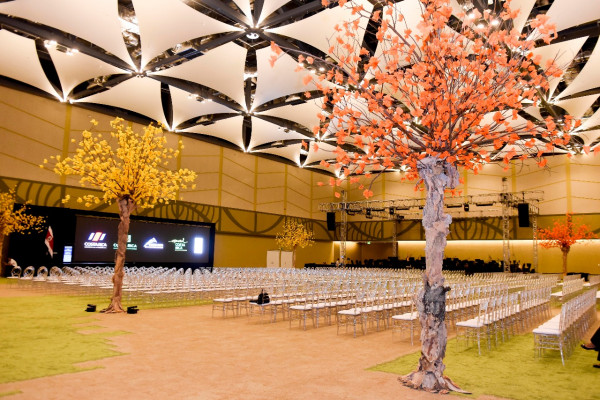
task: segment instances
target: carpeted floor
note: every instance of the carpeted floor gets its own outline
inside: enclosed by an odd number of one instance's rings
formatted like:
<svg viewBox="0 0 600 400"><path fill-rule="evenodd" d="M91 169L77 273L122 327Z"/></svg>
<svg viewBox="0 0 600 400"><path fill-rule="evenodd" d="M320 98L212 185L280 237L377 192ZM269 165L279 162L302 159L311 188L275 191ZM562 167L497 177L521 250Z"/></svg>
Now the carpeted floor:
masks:
<svg viewBox="0 0 600 400"><path fill-rule="evenodd" d="M513 337L490 351L486 350L483 355L479 356L476 347L465 348L463 342L459 346L455 339L449 341L445 363L447 367L446 374L464 389L473 393L472 398L485 394L504 397L516 400L529 400L600 399L598 384L600 380L600 370L592 367L596 360L597 353L584 350L578 347L566 361L566 367L562 366L560 355L557 351L547 351L542 358L534 358L532 333ZM403 375L411 372L418 361L420 352L397 358L393 361L375 366L371 370Z"/></svg>
<svg viewBox="0 0 600 400"><path fill-rule="evenodd" d="M65 296L19 296L19 297L0 297L0 329L2 341L2 361L0 365L0 383L13 382L47 376L81 371L86 369L74 365L81 362L101 359L122 354L114 349L108 338L121 333L117 331L109 332L93 332L103 327L91 324L95 319L88 314L83 313L82 299Z"/></svg>
<svg viewBox="0 0 600 400"><path fill-rule="evenodd" d="M125 393L135 399L230 399L261 400L266 398L286 400L315 399L339 400L362 399L398 399L433 400L444 396L419 392L403 387L390 372L404 374L415 368L418 354L411 355L419 346L410 346L409 338L397 336L393 339L390 331L372 332L356 338L342 332L337 336L335 326L323 326L304 331L283 321L272 323L244 317L231 318L211 317L211 306L183 307L151 310L142 308L138 315L85 314L86 299L36 294L0 285L0 332L3 346L0 373L0 382L0 397L14 399L100 399L121 397ZM592 368L596 353L577 349L564 368L556 354L548 354L542 359L534 359L532 335L513 338L480 357L474 349L459 349L454 341L450 342L446 359L447 375L480 400L501 399L600 399L599 393L593 390L600 370ZM386 362L402 355L407 355L392 362Z"/></svg>

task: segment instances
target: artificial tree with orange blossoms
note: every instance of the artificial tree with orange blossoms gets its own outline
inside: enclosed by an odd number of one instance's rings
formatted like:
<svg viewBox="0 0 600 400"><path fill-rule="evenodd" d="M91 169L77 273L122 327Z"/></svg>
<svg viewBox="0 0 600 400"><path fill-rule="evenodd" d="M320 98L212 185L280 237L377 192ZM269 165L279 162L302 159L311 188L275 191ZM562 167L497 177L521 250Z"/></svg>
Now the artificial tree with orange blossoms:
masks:
<svg viewBox="0 0 600 400"><path fill-rule="evenodd" d="M573 222L572 213L567 213L565 221L555 220L553 226L549 228L538 229L538 238L542 247L547 248L557 248L561 249L563 262L562 267L562 273L563 279L567 274L567 259L571 246L582 240L597 238L596 235L591 231L587 225L583 224L578 225Z"/></svg>
<svg viewBox="0 0 600 400"><path fill-rule="evenodd" d="M119 117L110 122L113 129L108 137L88 130L84 131L73 155L63 159L59 156L52 156L54 172L60 175L79 175L81 186L90 186L101 190L102 198L92 194L84 195L76 200L88 207L102 202L110 204L115 201L119 208L119 219L117 249L115 253L115 267L113 277L113 293L110 305L101 312L114 313L124 312L122 305L122 289L124 274L125 256L131 213L138 208L152 208L159 203L168 203L177 199L179 190L192 186L197 174L187 169L169 170L168 161L176 159L183 145L179 142L179 149L175 150L166 146L167 140L160 126L151 124L145 127L141 133L136 132ZM69 195L62 202L70 201ZM92 119L94 127L99 123ZM49 160L44 160L43 169Z"/></svg>
<svg viewBox="0 0 600 400"><path fill-rule="evenodd" d="M313 81L322 92L321 125L314 128L316 150L319 142L336 135L335 159L321 162L325 166L334 165L340 178L331 180L338 186L344 178L356 183L363 174L367 179L391 168L405 170L405 179L420 179L427 193L422 222L426 237L426 268L423 287L418 296L422 349L417 370L400 379L409 386L430 391L461 390L444 376L447 335L445 324L445 295L447 291L442 274L442 263L451 217L443 212L445 192L459 185L458 167L478 172L485 163L500 161L507 167L512 159L535 157L541 167L545 165L544 155L570 143L569 132L580 123L545 101L550 78L561 76L561 70L551 62L541 65L541 59L532 55L536 39L549 43L555 33L545 15L539 15L529 24L535 31L530 39L511 28L518 11L510 9L510 1L487 3L474 0L466 14L461 10L457 15L463 23L451 18L453 11L449 0L422 0L418 3L422 15L421 22L405 21L400 7L410 1L394 4L381 1L370 13L357 1L339 1L340 6L352 7L354 19L336 27L337 35L332 39L329 59L296 51L299 61L324 69L323 73L307 74L305 82ZM376 28L377 48L366 48L362 45L360 28L363 17ZM527 119L519 112L532 104L546 105L548 116L543 120ZM275 62L283 50L293 54L293 49L283 49L272 43L273 55L270 62ZM362 186L365 198L372 196L371 188ZM559 118L563 121L559 126L555 120Z"/></svg>

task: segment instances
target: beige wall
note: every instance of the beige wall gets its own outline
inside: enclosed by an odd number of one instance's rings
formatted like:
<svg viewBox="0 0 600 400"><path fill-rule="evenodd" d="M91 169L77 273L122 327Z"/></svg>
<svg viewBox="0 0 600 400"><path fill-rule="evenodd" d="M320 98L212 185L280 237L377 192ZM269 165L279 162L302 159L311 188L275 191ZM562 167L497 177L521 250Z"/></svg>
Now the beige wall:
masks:
<svg viewBox="0 0 600 400"><path fill-rule="evenodd" d="M558 215L570 212L581 214L600 213L600 158L592 155L579 154L571 157L563 156L548 157L546 167L540 169L534 160L514 161L507 170L500 164L488 164L476 175L471 171L459 171L464 182L457 187L457 193L458 197L502 192L502 178L507 178L508 191L512 192L533 191L542 191L543 200L539 203L540 215ZM372 184L371 189L374 193L373 200L386 200L402 198L424 198L424 191L415 191L415 182L402 181L404 174L399 171L380 175ZM346 186L349 192L349 200L362 200L362 190Z"/></svg>
<svg viewBox="0 0 600 400"><path fill-rule="evenodd" d="M215 240L215 259L214 263L215 267L264 267L266 264L267 251L272 250L277 250L274 239L236 235L217 234ZM297 249L296 260L296 267L302 267L307 263L321 263L325 262L329 263L333 262L333 243L317 241L313 246L302 249Z"/></svg>
<svg viewBox="0 0 600 400"><path fill-rule="evenodd" d="M325 220L325 215L318 211L318 203L334 201L333 189L318 187L318 181L326 181L328 177L320 173L291 166L190 138L166 132L169 147L177 148L179 138L184 146L177 162L179 166L192 169L198 173L195 189L180 192L180 199L190 202L307 218ZM79 186L77 177L62 178L50 171L38 168L42 161L56 155L66 156L75 150L77 144L70 141L74 138L78 143L82 131L92 127L90 120L96 119L99 123L94 132L108 132L110 128L109 122L113 117L71 105L6 88L0 86L0 176ZM133 128L138 131L142 129L142 125L134 123Z"/></svg>
<svg viewBox="0 0 600 400"><path fill-rule="evenodd" d="M324 221L326 216L318 210L319 203L337 201L334 195L336 189L329 186L327 176L182 136L184 147L177 165L195 170L199 176L196 189L182 192L181 199L189 202L249 211L245 218L239 211L236 222L223 221L222 232L217 233L215 266L265 266L266 251L275 248L272 231L261 233L260 221L248 235L223 233L242 219L247 226L254 224L255 212L293 216ZM76 177L62 178L49 171L40 169L38 164L52 155L67 155L76 148L70 139L78 139L84 129L89 129L92 117L100 122L96 130L107 132L112 117L60 102L0 87L0 176L49 183L52 196L59 197L62 186L56 184L79 186ZM541 215L564 215L566 211L582 214L582 218L597 221L600 210L600 157L577 155L570 158L563 156L548 158L548 167L541 169L532 161L515 162L506 170L497 165L487 165L479 175L461 171L464 182L458 189L463 196L501 191L503 177L507 177L510 191L544 190L544 199L540 205ZM425 196L423 191L415 191L415 182L404 182L400 171L381 175L371 186L375 199L418 198ZM464 258L501 257L501 245L494 241L469 241L467 246L459 241L449 241L446 256ZM589 272L599 264L600 245L594 241L591 245L574 245L570 257L571 268ZM331 242L318 242L314 247L298 251L298 265L307 262L331 262L339 255L339 247ZM348 244L348 257L353 259L384 258L392 254L391 244ZM541 271L557 273L560 269L559 257L555 250L539 249ZM511 240L513 258L529 263L532 256L530 243ZM399 245L399 256L421 256L425 242L401 241ZM349 200L362 200L362 191L345 183L341 186L349 192ZM169 145L176 148L179 135L167 132ZM419 234L411 231L406 238ZM69 189L75 193L83 190Z"/></svg>
<svg viewBox="0 0 600 400"><path fill-rule="evenodd" d="M501 240L458 240L447 242L445 257L471 260L480 259L486 261L503 259L503 245ZM568 261L568 272L580 272L600 274L600 239L582 241L573 246L569 252ZM375 242L365 243L347 242L347 257L353 260L378 259L384 259L392 256L393 252L392 242L381 243ZM562 273L562 253L557 249L545 249L538 245L538 272L547 273ZM529 240L514 240L510 242L511 259L523 263L533 263L533 242ZM409 257L420 258L425 256L425 241L398 241L398 258L405 259ZM339 256L339 241L335 247L336 256Z"/></svg>

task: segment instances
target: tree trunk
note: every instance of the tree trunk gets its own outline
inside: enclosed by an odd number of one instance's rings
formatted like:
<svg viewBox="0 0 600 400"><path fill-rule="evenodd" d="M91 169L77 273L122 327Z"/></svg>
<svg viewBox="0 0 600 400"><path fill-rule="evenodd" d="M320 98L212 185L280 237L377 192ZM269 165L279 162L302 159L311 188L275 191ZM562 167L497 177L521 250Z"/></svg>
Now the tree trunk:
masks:
<svg viewBox="0 0 600 400"><path fill-rule="evenodd" d="M422 223L425 229L426 241L426 270L423 276L424 286L417 296L417 305L421 327L421 338L422 346L418 369L399 379L403 384L412 388L434 392L447 392L451 390L463 392L448 378L444 374L445 367L443 360L446 351L447 337L447 331L445 325L445 296L447 289L444 285L444 279L442 275L442 266L451 217L443 212L444 206L444 189L453 188L458 184L459 176L456 168L445 161L434 157L427 157L419 162L418 167L419 175L424 182L427 194Z"/></svg>
<svg viewBox="0 0 600 400"><path fill-rule="evenodd" d="M292 251L292 268L296 269L296 247L298 246L293 246Z"/></svg>
<svg viewBox="0 0 600 400"><path fill-rule="evenodd" d="M0 277L4 277L6 273L5 269L7 269L6 264L6 262L7 258L5 257L4 250L4 243L5 237L4 235L0 233Z"/></svg>
<svg viewBox="0 0 600 400"><path fill-rule="evenodd" d="M561 248L562 254L563 265L562 266L562 275L563 281L567 274L567 259L570 248Z"/></svg>
<svg viewBox="0 0 600 400"><path fill-rule="evenodd" d="M124 271L125 256L127 245L127 240L130 222L130 214L135 208L135 204L129 197L125 197L118 200L120 220L118 228L118 247L115 254L115 267L112 280L113 284L113 293L110 306L100 312L106 313L117 313L124 312L121 302L122 298L122 290Z"/></svg>

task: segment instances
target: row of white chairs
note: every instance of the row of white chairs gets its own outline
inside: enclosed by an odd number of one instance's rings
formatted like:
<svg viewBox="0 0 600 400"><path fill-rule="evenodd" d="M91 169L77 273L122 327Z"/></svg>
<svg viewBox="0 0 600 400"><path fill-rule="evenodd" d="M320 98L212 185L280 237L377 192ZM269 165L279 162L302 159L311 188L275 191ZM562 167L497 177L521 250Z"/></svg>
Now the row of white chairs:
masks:
<svg viewBox="0 0 600 400"><path fill-rule="evenodd" d="M568 357L591 325L596 319L596 290L588 290L562 304L560 313L533 330L535 354L540 357L545 350L559 350L563 367L565 364L565 358Z"/></svg>
<svg viewBox="0 0 600 400"><path fill-rule="evenodd" d="M504 341L518 333L519 329L523 332L530 323L550 315L550 302L551 286L539 288L528 289L518 292L511 292L507 290L503 293L485 298L479 299L476 316L456 323L457 340L459 344L464 343L468 346L471 341L476 341L479 353L481 356L481 342L484 338L490 350L492 342L497 346L499 337Z"/></svg>
<svg viewBox="0 0 600 400"><path fill-rule="evenodd" d="M583 290L584 286L584 278L579 278L577 279L572 279L563 281L562 290L552 294L552 297L556 299L561 299Z"/></svg>

